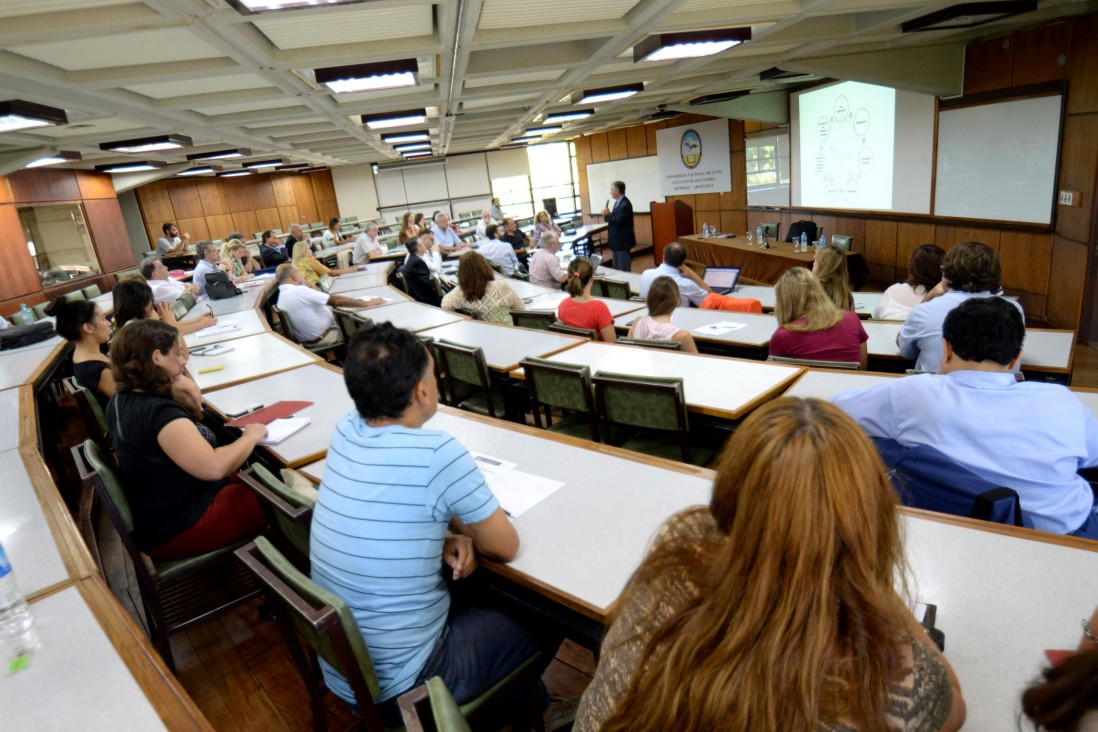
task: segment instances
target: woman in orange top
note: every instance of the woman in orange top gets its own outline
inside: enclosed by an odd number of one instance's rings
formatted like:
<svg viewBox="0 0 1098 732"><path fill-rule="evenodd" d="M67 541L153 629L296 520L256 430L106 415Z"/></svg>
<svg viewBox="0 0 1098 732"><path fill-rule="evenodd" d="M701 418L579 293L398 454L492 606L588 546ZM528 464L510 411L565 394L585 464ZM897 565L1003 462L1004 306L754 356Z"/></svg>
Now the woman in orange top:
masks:
<svg viewBox="0 0 1098 732"><path fill-rule="evenodd" d="M599 341L614 342L616 338L613 319L606 304L590 295L595 272L586 258L576 258L568 266L565 288L570 297L562 301L558 307L558 319L566 325L595 330Z"/></svg>

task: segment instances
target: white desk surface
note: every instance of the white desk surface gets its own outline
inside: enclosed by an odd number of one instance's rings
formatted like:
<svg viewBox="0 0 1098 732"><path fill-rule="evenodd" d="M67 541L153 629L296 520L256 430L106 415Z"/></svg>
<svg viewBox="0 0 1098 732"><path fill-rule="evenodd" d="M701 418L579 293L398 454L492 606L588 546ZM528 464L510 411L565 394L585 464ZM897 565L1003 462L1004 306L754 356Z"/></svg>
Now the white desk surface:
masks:
<svg viewBox="0 0 1098 732"><path fill-rule="evenodd" d="M880 385L901 376L897 374L886 374L839 370L809 369L787 390L783 396L829 400L834 395L844 391Z"/></svg>
<svg viewBox="0 0 1098 732"><path fill-rule="evenodd" d="M260 294L265 290L265 286L256 286L244 290L242 295L216 300L206 298L200 299L197 303L181 320L185 321L195 319L209 311L218 317L253 309Z"/></svg>
<svg viewBox="0 0 1098 732"><path fill-rule="evenodd" d="M582 237L589 236L606 231L609 226L605 223L597 223L579 227L578 226L572 234L565 234L559 237L562 245L562 250L570 250L573 242Z"/></svg>
<svg viewBox="0 0 1098 732"><path fill-rule="evenodd" d="M767 346L778 327L776 319L773 315L731 312L678 307L672 315L672 324L690 332L695 340L730 345L761 348ZM718 335L704 335L694 332L697 327L721 322L744 323L746 327ZM646 308L615 318L615 326L628 329L635 320L649 313Z"/></svg>
<svg viewBox="0 0 1098 732"><path fill-rule="evenodd" d="M691 410L726 418L739 419L768 399L780 393L802 372L803 368L756 361L691 354L649 348L589 342L549 358L555 361L589 366L593 375L598 371L657 377L678 376L683 378L685 399Z"/></svg>
<svg viewBox="0 0 1098 732"><path fill-rule="evenodd" d="M58 545L18 450L11 449L0 453L0 521L0 540L13 567L18 585L24 594L30 596L70 578L59 550ZM4 677L0 676L0 691L4 688Z"/></svg>
<svg viewBox="0 0 1098 732"><path fill-rule="evenodd" d="M33 602L31 606L41 647L36 651L28 668L0 679L0 709L4 710L5 729L13 730L73 730L110 732L121 729L138 730L164 730L164 724L78 590L73 586Z"/></svg>
<svg viewBox="0 0 1098 732"><path fill-rule="evenodd" d="M421 331L459 321L466 320L465 316L429 305L411 301L401 301L359 311L376 323L390 322L396 327L415 332Z"/></svg>
<svg viewBox="0 0 1098 732"><path fill-rule="evenodd" d="M1027 329L1023 346L1022 369L1065 371L1070 369L1075 336L1074 331ZM896 338L903 324L899 322L868 320L862 323L869 337L868 352L871 357L901 358L899 348L896 343Z"/></svg>
<svg viewBox="0 0 1098 732"><path fill-rule="evenodd" d="M220 355L196 357L189 363L189 370L203 392L312 363L318 363L321 359L314 354L271 333L266 333L237 339L232 342L233 350ZM204 373L200 370L223 365L225 369Z"/></svg>
<svg viewBox="0 0 1098 732"><path fill-rule="evenodd" d="M495 273L495 279L504 281L520 298L527 299L536 297L547 294L552 294L560 292L559 288L555 290L553 289L531 283L528 281L519 280L507 277L499 273Z"/></svg>
<svg viewBox="0 0 1098 732"><path fill-rule="evenodd" d="M597 273L596 279L629 283L631 293L638 296L640 292L640 286L641 274L616 270L608 266L599 265L601 266ZM608 265L608 263L603 264Z"/></svg>
<svg viewBox="0 0 1098 732"><path fill-rule="evenodd" d="M331 293L339 294L369 287L384 285L387 283L387 273L379 271L366 271L342 275L333 278Z"/></svg>
<svg viewBox="0 0 1098 732"><path fill-rule="evenodd" d="M1084 391L1073 389L1072 391L1098 420L1098 391Z"/></svg>
<svg viewBox="0 0 1098 732"><path fill-rule="evenodd" d="M494 370L511 371L518 367L519 361L528 356L545 357L588 341L582 338L540 330L513 327L470 320L463 320L423 331L422 335L430 336L435 340L446 340L468 346L482 348L488 366Z"/></svg>
<svg viewBox="0 0 1098 732"><path fill-rule="evenodd" d="M19 443L21 418L19 404L20 388L11 388L0 391L0 452L12 450L18 447Z"/></svg>
<svg viewBox="0 0 1098 732"><path fill-rule="evenodd" d="M367 300L377 297L387 298L395 302L401 301L412 302L413 300L405 293L395 288L385 285L377 285L354 290L338 293L339 295L363 300Z"/></svg>
<svg viewBox="0 0 1098 732"><path fill-rule="evenodd" d="M223 415L253 404L269 405L282 400L295 400L310 401L314 403L294 415L311 419L308 426L276 445L263 446L285 465L295 466L312 461L326 453L334 427L340 418L354 407L345 385L343 375L339 370L317 364L312 364L216 391L204 396L206 402Z"/></svg>
<svg viewBox="0 0 1098 732"><path fill-rule="evenodd" d="M527 310L536 311L547 311L556 312L560 304L571 296L566 293L560 292L546 294L531 298L529 302L524 301ZM632 313L645 307L645 303L641 301L624 300L599 297L592 298L606 304L612 317L616 318L627 313Z"/></svg>
<svg viewBox="0 0 1098 732"><path fill-rule="evenodd" d="M772 310L775 306L775 291L773 286L740 284L731 295L740 298L751 298L759 300L764 310ZM862 317L871 317L883 294L879 292L872 292L856 291L852 293L855 300L855 312Z"/></svg>
<svg viewBox="0 0 1098 732"><path fill-rule="evenodd" d="M49 360L57 343L54 343L52 348L47 346L46 342L25 347L0 352L0 390L4 390L30 383L32 377L42 364Z"/></svg>
<svg viewBox="0 0 1098 732"><path fill-rule="evenodd" d="M266 332L267 328L265 318L253 309L225 315L218 317L218 323L209 329L200 330L183 337L188 348L237 339ZM206 330L213 330L222 325L237 325L239 329L231 331L205 336Z"/></svg>

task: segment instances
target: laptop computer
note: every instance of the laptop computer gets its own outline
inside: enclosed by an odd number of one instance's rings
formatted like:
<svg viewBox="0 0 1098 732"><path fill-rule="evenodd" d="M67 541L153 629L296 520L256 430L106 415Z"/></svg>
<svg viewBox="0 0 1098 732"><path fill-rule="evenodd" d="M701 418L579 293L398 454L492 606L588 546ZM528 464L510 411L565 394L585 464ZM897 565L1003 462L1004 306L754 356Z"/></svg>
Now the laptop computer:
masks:
<svg viewBox="0 0 1098 732"><path fill-rule="evenodd" d="M722 294L728 294L734 291L740 274L740 267L707 267L703 274L702 279L715 293Z"/></svg>

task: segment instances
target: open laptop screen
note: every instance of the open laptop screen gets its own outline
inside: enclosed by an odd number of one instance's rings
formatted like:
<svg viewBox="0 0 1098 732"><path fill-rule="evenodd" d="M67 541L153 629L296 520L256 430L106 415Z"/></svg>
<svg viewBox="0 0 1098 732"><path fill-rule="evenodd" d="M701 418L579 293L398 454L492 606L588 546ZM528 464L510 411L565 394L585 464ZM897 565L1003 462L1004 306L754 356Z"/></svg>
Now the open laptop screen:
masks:
<svg viewBox="0 0 1098 732"><path fill-rule="evenodd" d="M707 267L703 275L703 281L711 287L715 292L722 293L732 290L736 285L740 272L740 267Z"/></svg>

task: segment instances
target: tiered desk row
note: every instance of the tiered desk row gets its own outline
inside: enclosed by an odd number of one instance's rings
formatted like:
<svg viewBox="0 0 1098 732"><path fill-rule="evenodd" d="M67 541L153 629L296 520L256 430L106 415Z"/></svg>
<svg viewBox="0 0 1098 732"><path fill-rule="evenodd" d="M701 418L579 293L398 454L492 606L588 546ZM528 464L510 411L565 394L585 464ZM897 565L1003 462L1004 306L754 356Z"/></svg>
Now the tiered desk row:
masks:
<svg viewBox="0 0 1098 732"><path fill-rule="evenodd" d="M37 453L32 388L64 351L54 344L0 355L0 413L7 422L0 445L0 477L8 487L0 496L5 542L23 587L32 598L44 646L40 659L28 670L0 680L0 706L25 726L48 709L59 724L78 720L82 729L145 717L174 729L206 729L207 725L140 633L113 599L95 569ZM471 450L516 463L518 470L563 483L562 487L514 520L523 540L518 558L510 565L484 564L498 590L567 625L578 639L595 644L607 611L641 560L653 531L673 512L708 502L713 472L442 407L429 425L455 434ZM1019 693L1044 664L1044 649L1075 647L1081 618L1090 614L1097 599L1087 578L1098 576L1098 543L903 509L911 598L938 605L937 625L946 633L948 655L962 681L969 708L967 729L998 730L1014 725ZM689 410L712 418L739 420L765 401L786 394L826 397L839 390L896 377L887 375L807 369L749 360L668 352L592 342L562 334L483 323L414 303L366 273L337 279L342 293L358 297L386 296L390 302L363 312L374 321L389 321L426 336L482 347L491 370L521 379L519 361L533 355L617 373L682 376ZM274 465L296 467L316 481L322 479L328 438L338 418L353 408L339 370L273 332L255 310L259 287L241 297L209 303L222 322L239 325L210 336L190 335L188 343L224 342L234 349L219 356L190 359L209 408L223 415L246 405L303 397L314 403L302 412L312 424L279 444L261 448L263 459ZM530 291L528 307L552 309L560 295ZM623 318L636 317L644 303L619 300ZM740 321L742 313L717 313L724 320ZM1097 411L1098 396L1080 394Z"/></svg>

